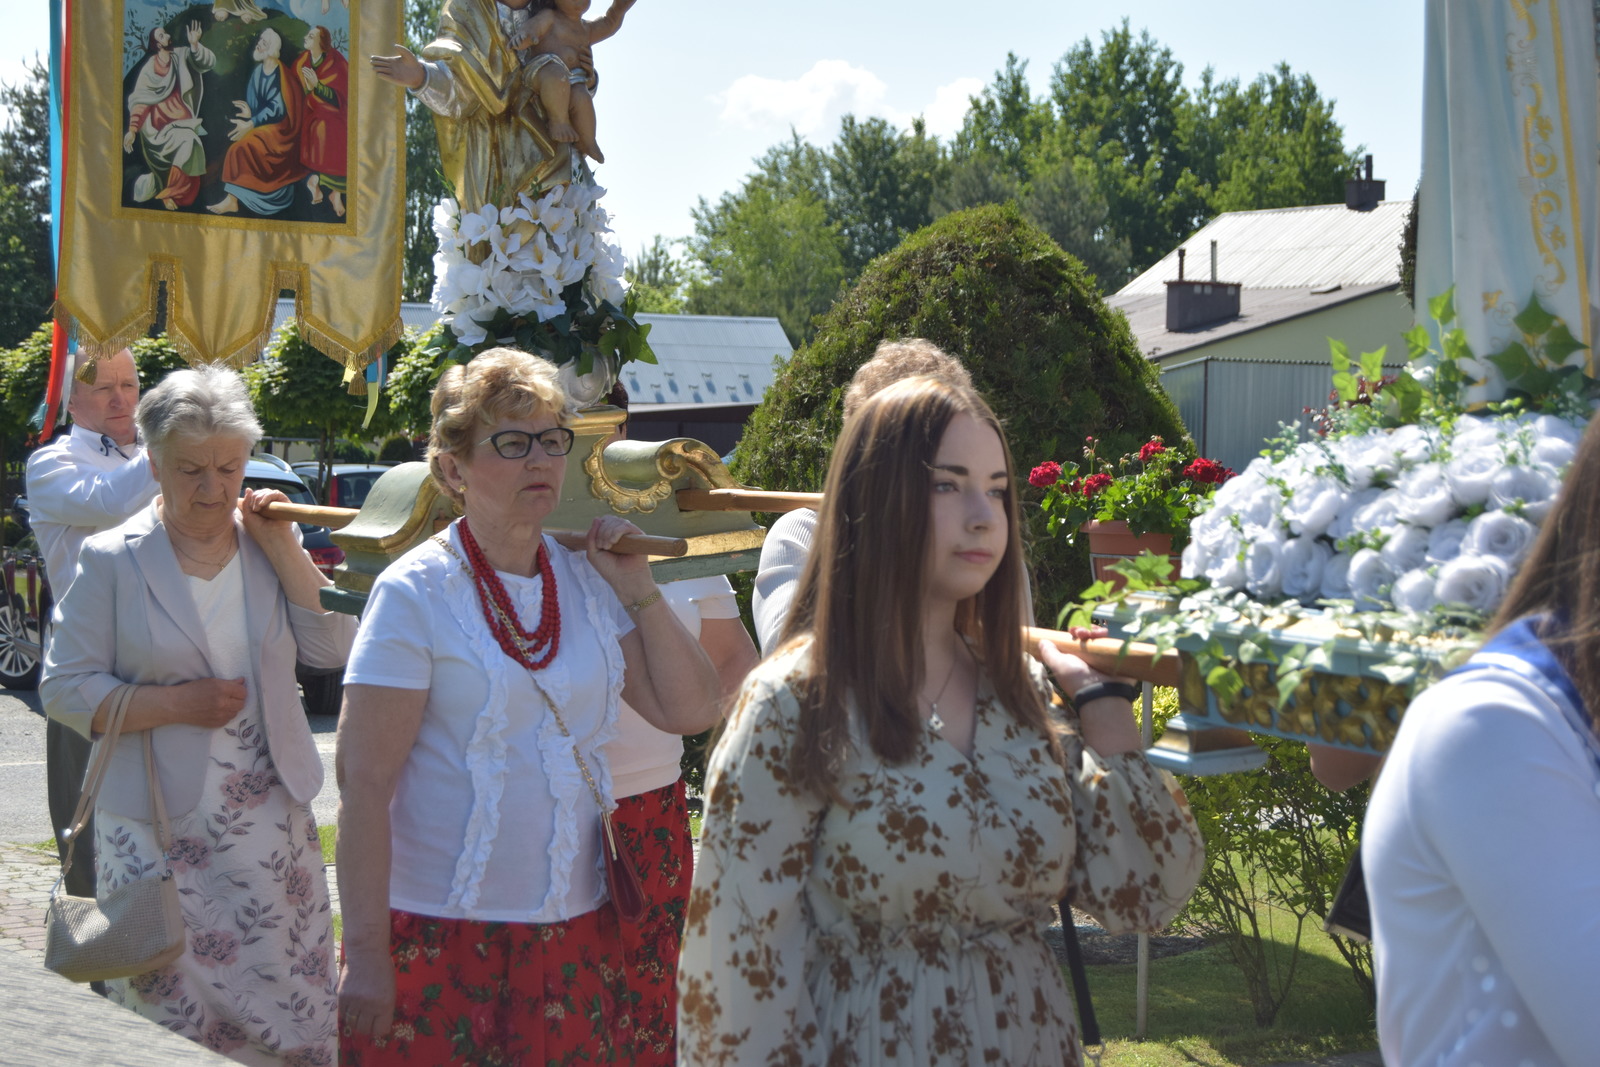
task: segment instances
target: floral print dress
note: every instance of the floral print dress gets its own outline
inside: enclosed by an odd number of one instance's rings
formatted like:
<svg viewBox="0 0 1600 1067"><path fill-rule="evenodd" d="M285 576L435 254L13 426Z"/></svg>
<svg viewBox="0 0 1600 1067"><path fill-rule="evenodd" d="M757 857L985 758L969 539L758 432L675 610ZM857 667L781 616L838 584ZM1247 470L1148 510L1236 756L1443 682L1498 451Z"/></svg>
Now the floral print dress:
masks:
<svg viewBox="0 0 1600 1067"><path fill-rule="evenodd" d="M336 1059L336 1006L331 911L316 825L308 805L294 801L276 775L252 679L245 707L229 724L213 732L200 803L190 812L171 819L168 859L178 887L187 934L187 951L174 962L158 970L106 983L108 998L181 1035L243 1063L330 1067ZM212 663L221 678L249 677L250 667L243 611L242 570L238 556L213 580L187 579L207 634ZM159 877L164 867L151 823L99 808L95 817L101 894L141 877Z"/></svg>
<svg viewBox="0 0 1600 1067"><path fill-rule="evenodd" d="M1045 742L1000 707L986 679L980 682L972 758L930 732L920 752L902 766L880 763L860 735L839 780L842 802L830 803L791 786L787 766L800 708L792 685L810 669L807 647L770 658L750 676L708 772L708 805L680 963L679 1061L695 1065L1003 1065L1079 1064L1080 1051L1061 969L1041 935L1071 878L1079 905L1114 931L1161 929L1177 913L1198 879L1204 859L1200 836L1179 789L1138 752L1102 759L1070 735L1066 745L1070 775L1051 760Z"/></svg>

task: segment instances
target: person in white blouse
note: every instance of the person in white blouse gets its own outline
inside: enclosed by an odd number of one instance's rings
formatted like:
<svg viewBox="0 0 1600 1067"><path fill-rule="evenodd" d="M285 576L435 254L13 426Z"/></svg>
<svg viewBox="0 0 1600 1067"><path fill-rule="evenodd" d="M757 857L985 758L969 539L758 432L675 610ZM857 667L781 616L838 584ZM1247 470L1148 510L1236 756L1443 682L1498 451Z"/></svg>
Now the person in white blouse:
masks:
<svg viewBox="0 0 1600 1067"><path fill-rule="evenodd" d="M58 601L64 598L75 577L81 545L91 534L117 526L149 503L158 490L133 418L141 389L131 351L126 349L97 361L79 353L66 405L72 421L71 431L38 448L29 458L26 474L30 525L39 543L52 596ZM90 750L89 740L53 719L47 723L46 750L48 806L63 861L66 845L58 839L77 807ZM95 881L94 857L80 855L67 873L66 890L76 896L93 896ZM92 821L82 833L93 840Z"/></svg>
<svg viewBox="0 0 1600 1067"><path fill-rule="evenodd" d="M676 1062L676 976L684 918L693 872L693 844L689 829L689 809L680 767L684 751L683 738L654 727L624 702L617 735L605 748L618 804L616 818L636 861L649 910L640 922L622 925L624 948L636 1001L633 1013L635 1036L635 1067L669 1067ZM717 670L724 708L731 702L744 678L761 658L740 616L733 588L721 574L664 583L662 595L691 635L695 636ZM627 412L628 394L619 382L613 389L609 401ZM613 439L627 438L625 422Z"/></svg>
<svg viewBox="0 0 1600 1067"><path fill-rule="evenodd" d="M338 868L345 931L340 991L341 1063L551 1062L572 1055L631 1062L633 1033L618 909L609 894L602 852L616 790L604 746L616 736L622 700L656 728L678 735L697 734L718 720L718 677L702 648L664 603L644 557L608 551L633 525L611 514L593 521L587 552L571 552L543 535L543 523L559 504L572 437L554 365L527 353L495 348L443 373L433 399L429 460L439 490L461 504L464 518L388 566L373 586L348 671L336 755L341 791Z"/></svg>
<svg viewBox="0 0 1600 1067"><path fill-rule="evenodd" d="M1466 664L1420 694L1407 710L1373 791L1360 841L1375 936L1378 1037L1388 1067L1467 1067L1474 1064L1578 1067L1596 1062L1600 1026L1592 995L1600 979L1600 882L1600 772L1600 497L1591 490L1600 480L1600 420L1592 420L1564 480L1565 487L1488 628L1489 640Z"/></svg>

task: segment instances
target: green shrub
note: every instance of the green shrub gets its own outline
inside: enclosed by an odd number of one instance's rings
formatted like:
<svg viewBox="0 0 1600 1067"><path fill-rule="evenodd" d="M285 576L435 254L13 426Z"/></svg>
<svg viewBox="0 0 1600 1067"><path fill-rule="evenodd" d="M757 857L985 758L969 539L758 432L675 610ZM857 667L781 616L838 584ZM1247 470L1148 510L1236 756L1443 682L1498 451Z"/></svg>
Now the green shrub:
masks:
<svg viewBox="0 0 1600 1067"><path fill-rule="evenodd" d="M1256 737L1270 758L1258 771L1183 778L1182 784L1207 845L1207 869L1181 920L1202 927L1218 938L1241 973L1259 1027L1270 1026L1289 996L1301 958L1306 923L1321 927L1354 849L1370 789L1365 783L1340 794L1330 792L1312 777L1305 743L1276 738ZM1370 1002L1374 997L1371 946L1335 936L1332 941L1350 969L1351 977Z"/></svg>
<svg viewBox="0 0 1600 1067"><path fill-rule="evenodd" d="M329 462L340 463L372 464L376 458L374 450L359 442L349 439L339 439L332 446L329 453Z"/></svg>
<svg viewBox="0 0 1600 1067"><path fill-rule="evenodd" d="M384 440L378 452L378 461L399 463L410 461L416 458L416 449L411 439L403 435L396 435Z"/></svg>
<svg viewBox="0 0 1600 1067"><path fill-rule="evenodd" d="M868 266L854 287L818 320L816 337L779 368L776 381L750 419L733 457L732 471L744 484L782 490L818 490L842 420L840 399L851 376L882 340L923 336L964 360L977 386L1004 421L1022 478L1040 460L1075 454L1087 434L1100 438L1108 455L1133 451L1155 434L1175 443L1187 436L1174 405L1160 387L1156 370L1140 353L1122 315L1107 307L1083 266L1008 205L981 207L944 216ZM1044 537L1044 516L1033 503L1024 511L1040 620L1053 624L1057 605L1073 598L1089 581L1086 550Z"/></svg>

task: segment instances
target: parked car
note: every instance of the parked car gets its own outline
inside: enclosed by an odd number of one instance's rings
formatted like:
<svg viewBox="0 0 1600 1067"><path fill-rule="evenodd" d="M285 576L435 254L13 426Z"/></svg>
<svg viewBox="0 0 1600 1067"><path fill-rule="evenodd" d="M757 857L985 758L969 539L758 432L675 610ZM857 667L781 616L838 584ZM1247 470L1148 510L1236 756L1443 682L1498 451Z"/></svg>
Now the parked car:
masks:
<svg viewBox="0 0 1600 1067"><path fill-rule="evenodd" d="M325 505L358 509L362 506L372 485L395 464L366 464L340 463L332 464L329 483L325 488L321 482L322 470L319 464L307 461L292 464L293 471L305 481L319 501Z"/></svg>
<svg viewBox="0 0 1600 1067"><path fill-rule="evenodd" d="M5 550L0 566L0 687L25 690L38 687L42 640L53 605L49 579L31 531L17 546ZM337 714L342 700L343 669L313 668L297 662L296 673L308 714ZM253 456L247 466L243 487L278 489L296 503L315 504L313 496L302 480L280 460L270 462ZM300 526L304 545L319 569L328 574L343 560L343 551L331 542L329 528L303 522ZM11 513L27 523L26 497L18 496Z"/></svg>

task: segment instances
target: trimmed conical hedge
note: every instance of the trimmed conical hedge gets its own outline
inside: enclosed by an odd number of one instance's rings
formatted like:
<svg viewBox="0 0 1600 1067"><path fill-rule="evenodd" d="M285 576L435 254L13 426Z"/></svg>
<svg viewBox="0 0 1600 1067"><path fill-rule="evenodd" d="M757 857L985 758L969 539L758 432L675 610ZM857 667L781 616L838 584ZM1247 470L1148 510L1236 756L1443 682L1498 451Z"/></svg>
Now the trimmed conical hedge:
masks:
<svg viewBox="0 0 1600 1067"><path fill-rule="evenodd" d="M822 487L833 443L840 430L842 394L853 373L883 339L925 337L965 361L975 384L1002 418L1017 462L1040 621L1053 625L1057 608L1089 583L1086 549L1043 537L1043 518L1025 481L1029 468L1046 459L1078 459L1086 435L1102 439L1101 454L1118 457L1158 434L1171 444L1187 436L1177 410L1160 386L1155 368L1141 355L1123 317L1106 306L1082 265L1008 205L982 207L945 216L868 266L852 290L819 319L816 339L793 354L748 422L733 458L732 472L745 484L772 489L814 491Z"/></svg>

